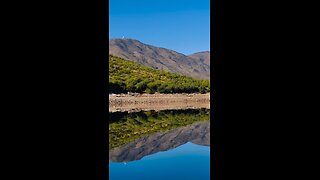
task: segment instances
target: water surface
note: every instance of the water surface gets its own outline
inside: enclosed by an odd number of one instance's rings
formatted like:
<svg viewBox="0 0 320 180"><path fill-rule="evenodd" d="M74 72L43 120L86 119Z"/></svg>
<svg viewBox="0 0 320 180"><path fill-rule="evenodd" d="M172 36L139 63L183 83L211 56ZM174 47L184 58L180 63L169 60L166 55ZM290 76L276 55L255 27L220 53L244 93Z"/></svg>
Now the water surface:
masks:
<svg viewBox="0 0 320 180"><path fill-rule="evenodd" d="M177 180L181 179L192 180L210 180L210 137L209 110L205 109L199 109L197 110L173 110L154 112L156 111L133 113L110 113L109 128L110 135L109 142L109 178L112 180L129 180L160 179Z"/></svg>

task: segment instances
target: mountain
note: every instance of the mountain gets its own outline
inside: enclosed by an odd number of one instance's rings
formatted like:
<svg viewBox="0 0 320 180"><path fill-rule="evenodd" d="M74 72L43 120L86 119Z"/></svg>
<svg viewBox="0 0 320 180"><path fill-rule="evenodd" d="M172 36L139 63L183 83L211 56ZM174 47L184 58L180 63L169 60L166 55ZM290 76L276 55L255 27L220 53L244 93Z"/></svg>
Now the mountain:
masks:
<svg viewBox="0 0 320 180"><path fill-rule="evenodd" d="M210 52L208 51L203 51L205 52L200 52L189 55L189 57L190 57L196 60L201 61L205 64L208 64L206 65L210 66Z"/></svg>
<svg viewBox="0 0 320 180"><path fill-rule="evenodd" d="M172 73L193 77L199 79L210 79L210 64L206 63L198 58L190 57L186 55L167 49L145 44L137 40L131 39L110 39L109 42L109 54L121 57L129 60L134 61L154 69L158 69L168 71Z"/></svg>

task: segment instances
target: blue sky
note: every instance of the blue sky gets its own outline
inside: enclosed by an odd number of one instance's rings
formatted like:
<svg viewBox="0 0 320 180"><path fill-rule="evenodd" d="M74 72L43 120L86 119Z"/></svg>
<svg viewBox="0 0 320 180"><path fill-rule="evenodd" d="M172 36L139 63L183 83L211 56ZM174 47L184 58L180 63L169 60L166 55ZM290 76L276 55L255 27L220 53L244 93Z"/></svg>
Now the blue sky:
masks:
<svg viewBox="0 0 320 180"><path fill-rule="evenodd" d="M210 0L109 0L109 38L123 38L121 37L136 39L144 43L166 48L188 55L200 51L210 51Z"/></svg>

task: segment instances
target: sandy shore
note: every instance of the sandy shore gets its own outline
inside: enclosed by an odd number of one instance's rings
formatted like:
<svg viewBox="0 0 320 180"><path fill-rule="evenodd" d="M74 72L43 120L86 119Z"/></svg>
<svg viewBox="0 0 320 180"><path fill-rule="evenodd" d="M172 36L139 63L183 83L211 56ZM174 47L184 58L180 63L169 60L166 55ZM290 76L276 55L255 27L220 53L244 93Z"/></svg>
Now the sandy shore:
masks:
<svg viewBox="0 0 320 180"><path fill-rule="evenodd" d="M177 109L202 108L206 108L210 109L210 93L206 94L120 94L122 95L116 94L109 94L109 112L122 111L127 111L154 110Z"/></svg>

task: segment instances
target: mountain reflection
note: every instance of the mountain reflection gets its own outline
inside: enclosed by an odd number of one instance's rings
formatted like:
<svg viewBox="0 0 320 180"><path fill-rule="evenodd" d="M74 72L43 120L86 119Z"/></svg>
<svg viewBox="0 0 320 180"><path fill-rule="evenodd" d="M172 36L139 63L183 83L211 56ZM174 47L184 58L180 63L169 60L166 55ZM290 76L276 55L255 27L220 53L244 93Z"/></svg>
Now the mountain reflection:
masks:
<svg viewBox="0 0 320 180"><path fill-rule="evenodd" d="M174 114L174 116L166 116L169 117L176 117L170 119L170 123L175 124L171 121L177 121L184 125L180 126L175 126L169 130L163 131L159 131L151 133L120 146L109 149L109 161L116 162L127 162L141 159L145 156L153 154L158 152L170 150L189 142L200 145L206 146L210 146L210 129L209 114L209 110L190 111L188 110L183 111L168 111L164 114ZM191 117L193 119L198 119L186 125L181 122L181 118L186 121L186 118L189 122ZM154 127L156 123L154 123L149 127ZM162 122L168 121L162 119L161 123ZM192 115L189 117L184 114ZM160 117L158 113L156 117ZM121 123L126 124L126 121ZM110 129L110 122L109 124L109 131ZM154 122L158 122L155 119ZM208 116L204 116L203 113L206 115ZM148 119L143 119L146 121ZM139 122L141 123L141 119ZM114 131L110 131L111 133ZM206 120L202 119L205 118Z"/></svg>

